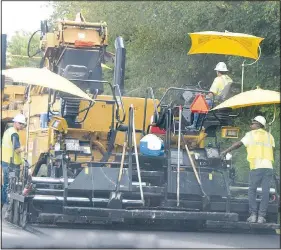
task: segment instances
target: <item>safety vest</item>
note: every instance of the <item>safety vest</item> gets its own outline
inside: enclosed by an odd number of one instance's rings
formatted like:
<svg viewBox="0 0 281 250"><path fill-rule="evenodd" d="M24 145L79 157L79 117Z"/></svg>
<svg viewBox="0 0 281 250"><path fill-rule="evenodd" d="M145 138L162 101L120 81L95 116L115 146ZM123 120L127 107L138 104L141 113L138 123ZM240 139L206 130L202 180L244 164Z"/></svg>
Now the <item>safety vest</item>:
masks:
<svg viewBox="0 0 281 250"><path fill-rule="evenodd" d="M14 127L10 127L12 128L7 129L4 134L3 136L2 145L2 161L8 163L10 163L13 155L13 145L11 136L15 133L19 135L17 131ZM21 155L15 152L14 153L14 159L13 163L16 165L20 165L22 162Z"/></svg>
<svg viewBox="0 0 281 250"><path fill-rule="evenodd" d="M266 131L262 129L257 129L259 130L253 130L249 132L249 136L250 138L249 144L247 147L247 155L248 153L247 160L250 162L254 160L255 159L266 159L273 162L274 161L273 152L273 146L271 138L271 134Z"/></svg>
<svg viewBox="0 0 281 250"><path fill-rule="evenodd" d="M214 94L220 96L223 90L228 83L232 83L233 82L231 78L227 75L220 75L222 76L218 76L216 80L217 82L217 93Z"/></svg>

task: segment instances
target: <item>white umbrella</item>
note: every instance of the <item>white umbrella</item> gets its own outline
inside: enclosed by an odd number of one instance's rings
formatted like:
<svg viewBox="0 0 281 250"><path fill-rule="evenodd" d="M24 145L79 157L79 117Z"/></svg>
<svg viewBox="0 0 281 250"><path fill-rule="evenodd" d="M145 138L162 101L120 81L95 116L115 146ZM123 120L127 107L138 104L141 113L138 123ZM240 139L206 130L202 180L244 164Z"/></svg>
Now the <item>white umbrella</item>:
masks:
<svg viewBox="0 0 281 250"><path fill-rule="evenodd" d="M2 74L13 79L14 82L19 82L24 83L30 85L40 86L56 90L74 95L90 101L95 101L86 94L86 93L74 84L65 78L57 74L56 74L45 68L30 68L16 68L4 70L3 69ZM26 150L25 152L27 157L28 147L29 132L30 112L30 92L31 88L29 88L28 95L28 101L29 105L28 108L26 136Z"/></svg>
<svg viewBox="0 0 281 250"><path fill-rule="evenodd" d="M87 100L94 101L87 94L73 83L68 80L60 75L56 74L45 68L30 68L16 68L4 70L3 69L2 74L13 79L14 82L19 82L24 83L29 85L33 85L40 86L60 91L74 95L83 98Z"/></svg>

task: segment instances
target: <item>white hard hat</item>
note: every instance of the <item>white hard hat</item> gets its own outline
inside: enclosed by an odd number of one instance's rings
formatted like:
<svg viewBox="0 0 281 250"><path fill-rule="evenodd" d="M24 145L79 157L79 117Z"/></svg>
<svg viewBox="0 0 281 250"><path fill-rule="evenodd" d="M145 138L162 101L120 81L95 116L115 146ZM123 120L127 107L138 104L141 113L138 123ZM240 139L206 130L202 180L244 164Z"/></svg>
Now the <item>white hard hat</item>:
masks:
<svg viewBox="0 0 281 250"><path fill-rule="evenodd" d="M15 116L13 120L14 122L23 123L21 124L26 124L26 119L24 115L23 114L19 114Z"/></svg>
<svg viewBox="0 0 281 250"><path fill-rule="evenodd" d="M216 66L214 70L217 71L225 72L228 71L226 64L223 62L219 62Z"/></svg>
<svg viewBox="0 0 281 250"><path fill-rule="evenodd" d="M258 122L265 127L266 127L266 119L262 116L257 116L251 121L257 121Z"/></svg>

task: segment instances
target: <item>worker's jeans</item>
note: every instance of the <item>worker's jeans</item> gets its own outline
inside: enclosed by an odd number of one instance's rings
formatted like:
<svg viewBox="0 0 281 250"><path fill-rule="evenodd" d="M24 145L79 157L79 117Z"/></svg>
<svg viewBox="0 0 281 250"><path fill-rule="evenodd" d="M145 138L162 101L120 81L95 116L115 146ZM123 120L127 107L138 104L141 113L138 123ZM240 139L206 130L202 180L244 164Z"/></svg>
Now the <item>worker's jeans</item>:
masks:
<svg viewBox="0 0 281 250"><path fill-rule="evenodd" d="M198 121L199 117L200 114L198 113L194 113L193 126L195 127ZM212 100L210 99L206 99L206 103L208 104L209 110L211 108L212 104Z"/></svg>
<svg viewBox="0 0 281 250"><path fill-rule="evenodd" d="M4 162L1 162L1 165L3 172L2 171L3 177L3 181L1 191L1 204L4 205L6 203L8 203L8 197L9 179L9 173L16 170L16 175L20 176L19 175L19 173L20 169L18 165L13 165L11 170L8 163Z"/></svg>
<svg viewBox="0 0 281 250"><path fill-rule="evenodd" d="M260 169L255 169L250 171L249 176L249 189L248 193L249 203L249 210L250 214L254 213L259 215L265 217L266 215L267 210L269 201L269 198L270 184L273 179L273 169L267 168L258 168ZM262 192L262 196L259 208L259 210L258 211L257 203L256 199L257 189L261 184Z"/></svg>

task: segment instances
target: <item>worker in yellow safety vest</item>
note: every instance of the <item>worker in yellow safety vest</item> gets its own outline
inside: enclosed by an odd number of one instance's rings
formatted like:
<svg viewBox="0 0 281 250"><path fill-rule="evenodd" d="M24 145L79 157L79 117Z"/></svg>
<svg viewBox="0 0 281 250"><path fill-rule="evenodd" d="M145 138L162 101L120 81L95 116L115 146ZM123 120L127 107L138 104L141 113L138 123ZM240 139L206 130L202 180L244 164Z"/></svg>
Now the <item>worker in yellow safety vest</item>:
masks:
<svg viewBox="0 0 281 250"><path fill-rule="evenodd" d="M20 166L22 163L21 152L24 152L24 147L21 146L20 143L18 131L23 130L26 124L26 119L23 114L19 114L14 117L13 122L13 126L7 129L4 133L2 143L2 154L1 169L4 176L2 186L1 207L2 209L3 205L8 203L8 196L7 194L9 182L9 172L14 171L18 176L20 172Z"/></svg>
<svg viewBox="0 0 281 250"><path fill-rule="evenodd" d="M213 94L216 100L220 102L222 98L222 100L226 98L224 95L225 94L224 92L227 86L232 84L233 80L227 75L228 70L226 64L223 62L219 62L216 66L214 70L216 71L217 75L212 84L209 91L213 93L209 93L207 97L212 98ZM209 103L208 104L210 107Z"/></svg>
<svg viewBox="0 0 281 250"><path fill-rule="evenodd" d="M228 96L229 91L230 87L233 82L233 80L227 75L228 71L226 64L223 62L219 62L216 66L214 70L216 71L216 75L217 75L212 84L209 91L212 92L207 94L206 98L206 102L210 110L213 104L213 97L216 102L219 103L225 100ZM198 123L199 117L199 113L194 113L194 117L192 125L187 128L194 129L202 122Z"/></svg>
<svg viewBox="0 0 281 250"><path fill-rule="evenodd" d="M273 161L274 163L273 149L275 146L275 142L273 137L270 133L265 130L266 124L266 119L261 116L256 116L252 121L251 127L251 131L247 133L241 140L235 143L230 147L221 153L221 157L224 158L227 153L244 145L247 150L247 159L250 165L248 199L249 197L249 208L250 216L247 220L248 222L253 223L257 222L260 223L265 223L267 219L265 219L267 211L269 200L270 183L273 178ZM257 208L256 195L257 189L260 184L262 188L262 198L260 204L259 209Z"/></svg>

